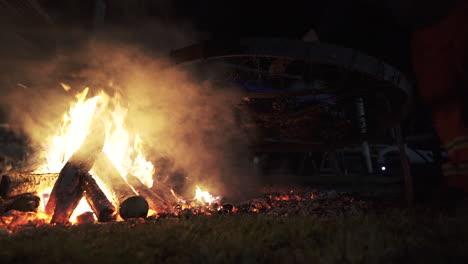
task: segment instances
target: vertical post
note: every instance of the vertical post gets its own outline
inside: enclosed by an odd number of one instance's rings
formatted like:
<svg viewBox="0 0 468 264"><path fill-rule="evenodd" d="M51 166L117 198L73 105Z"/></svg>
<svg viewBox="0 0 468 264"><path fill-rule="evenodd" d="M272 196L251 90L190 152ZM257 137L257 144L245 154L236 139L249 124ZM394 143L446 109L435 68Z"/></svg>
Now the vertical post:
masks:
<svg viewBox="0 0 468 264"><path fill-rule="evenodd" d="M368 174L373 174L373 167L370 153L370 149L369 145L367 141L364 141L361 145L362 152L364 157Z"/></svg>
<svg viewBox="0 0 468 264"><path fill-rule="evenodd" d="M340 155L340 161L342 165L343 170L343 174L346 175L350 174L349 173L347 166L347 164L345 160L345 156L344 152L341 152Z"/></svg>
<svg viewBox="0 0 468 264"><path fill-rule="evenodd" d="M364 135L365 134L367 133L367 128L366 119L365 115L364 102L362 97L360 97L356 99L356 110L360 128L360 133ZM372 175L373 171L373 167L371 158L369 145L367 141L364 141L361 145L362 154L366 165L367 173Z"/></svg>
<svg viewBox="0 0 468 264"><path fill-rule="evenodd" d="M403 140L401 128L400 123L399 123L394 127L395 137L396 143L399 149L401 165L403 170L405 187L405 197L408 204L408 206L412 204L414 199L413 190L413 181L411 173L410 166L407 154L405 145Z"/></svg>
<svg viewBox="0 0 468 264"><path fill-rule="evenodd" d="M333 176L340 176L342 175L339 164L338 153L336 149L331 152L330 153L330 160L332 168L333 173L336 174Z"/></svg>

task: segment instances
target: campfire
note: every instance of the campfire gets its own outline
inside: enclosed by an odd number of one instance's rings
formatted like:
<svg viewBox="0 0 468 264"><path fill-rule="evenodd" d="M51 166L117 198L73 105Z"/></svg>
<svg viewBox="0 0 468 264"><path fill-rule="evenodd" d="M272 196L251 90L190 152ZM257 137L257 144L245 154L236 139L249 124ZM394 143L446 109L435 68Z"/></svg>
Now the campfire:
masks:
<svg viewBox="0 0 468 264"><path fill-rule="evenodd" d="M144 154L144 142L138 133L132 131L126 127L127 111L121 95L116 92L111 96L102 90L96 96L89 96L89 87L76 94L76 101L72 103L68 112L63 115L63 122L57 131L44 146L45 163L38 166L32 173L18 172L3 176L1 184L1 195L8 198L12 204L24 199L24 208L16 208L25 211L40 211L36 214L28 214L28 219L36 218L52 224L63 224L100 221L104 222L134 218L145 218L149 215L160 213L173 213L175 204L185 203L188 207L192 202L182 198L169 187L153 178L155 168ZM209 205L220 199L197 187L193 201L201 205ZM68 92L72 87L62 83L63 88Z"/></svg>
<svg viewBox="0 0 468 264"><path fill-rule="evenodd" d="M154 177L159 168L154 166L145 152L145 143L139 134L126 126L127 110L123 97L116 92L112 95L103 91L91 96L90 89L86 88L78 93L70 108L63 116L62 124L43 146L45 161L31 171L12 171L0 179L0 230L14 232L26 228L53 225L70 225L100 222L115 222L133 219L144 219L148 221L161 218L177 218L195 215L234 214L262 214L276 216L298 215L320 217L347 215L359 215L369 210L369 204L355 195L321 190L292 190L276 192L260 192L257 198L231 203L221 197L212 195L203 187L194 185L192 196L184 197L168 185ZM69 86L61 84L66 91L71 91Z"/></svg>

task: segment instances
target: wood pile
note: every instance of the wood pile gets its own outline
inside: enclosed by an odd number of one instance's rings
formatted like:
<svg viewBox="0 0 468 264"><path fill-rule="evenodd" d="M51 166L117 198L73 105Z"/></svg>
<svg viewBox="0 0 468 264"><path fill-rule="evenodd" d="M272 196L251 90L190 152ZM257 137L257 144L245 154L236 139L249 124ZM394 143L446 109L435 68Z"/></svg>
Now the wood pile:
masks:
<svg viewBox="0 0 468 264"><path fill-rule="evenodd" d="M135 176L129 174L125 180L102 150L104 143L103 129L97 128L85 140L80 149L75 152L58 174L37 174L25 172L17 172L2 176L0 180L0 216L11 210L26 212L37 212L42 197L38 196L41 191L52 189L45 207L45 213L51 216L51 223L67 225L73 212L81 199L85 198L93 212L99 222L108 222L116 219L119 214L122 219L146 218L150 208L156 211L170 210L176 198L168 195L170 188L158 183L159 188L168 190L159 194L146 186ZM105 189L111 193L108 198L98 183L102 184ZM80 218L80 222L89 222L89 215ZM91 168L95 176L90 174Z"/></svg>

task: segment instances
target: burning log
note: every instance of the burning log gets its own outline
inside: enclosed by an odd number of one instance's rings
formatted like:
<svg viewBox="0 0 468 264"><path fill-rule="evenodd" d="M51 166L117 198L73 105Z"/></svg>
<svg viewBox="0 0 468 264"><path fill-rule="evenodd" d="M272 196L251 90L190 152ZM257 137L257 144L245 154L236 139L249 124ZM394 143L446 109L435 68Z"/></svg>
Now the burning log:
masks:
<svg viewBox="0 0 468 264"><path fill-rule="evenodd" d="M11 183L11 179L7 176L2 176L1 180L0 181L0 198L6 198L8 195L9 190Z"/></svg>
<svg viewBox="0 0 468 264"><path fill-rule="evenodd" d="M11 210L14 210L24 212L37 212L40 202L40 198L32 194L26 193L28 194L24 194L8 198L0 201L0 215Z"/></svg>
<svg viewBox="0 0 468 264"><path fill-rule="evenodd" d="M120 174L104 152L101 152L98 156L94 165L93 170L96 175L107 188L107 189L112 191L115 198L119 206L119 214L123 219L134 218L146 218L149 209L147 201L142 197L137 195L126 181L122 178Z"/></svg>
<svg viewBox="0 0 468 264"><path fill-rule="evenodd" d="M123 219L140 218L146 218L148 213L149 207L148 203L144 197L140 196L134 196L125 200L120 206L119 210L120 214Z"/></svg>
<svg viewBox="0 0 468 264"><path fill-rule="evenodd" d="M46 213L51 214L53 213L51 223L67 224L71 215L78 204L83 195L83 192L81 186L81 175L87 172L83 172L79 165L72 161L68 161L61 171L46 206Z"/></svg>
<svg viewBox="0 0 468 264"><path fill-rule="evenodd" d="M162 182L155 182L152 187L153 192L158 193L166 201L170 201L175 202L177 201L171 192L171 189L179 194L186 194L187 189L186 174L183 170L178 169L171 172L169 178L170 176L170 182L166 182L164 185Z"/></svg>
<svg viewBox="0 0 468 264"><path fill-rule="evenodd" d="M93 178L89 173L84 173L82 176L82 188L84 192L84 195L87 201L94 213L97 217L99 222L105 222L117 219L116 218L115 212L116 210L112 204L107 198L103 192L99 187L96 182Z"/></svg>
<svg viewBox="0 0 468 264"><path fill-rule="evenodd" d="M46 207L46 213L51 214L53 213L51 223L56 223L67 224L71 215L78 204L83 195L82 180L93 166L97 153L100 153L103 147L105 138L104 129L99 129L96 131L91 131L78 151L73 154L73 155L62 169L50 195L50 197Z"/></svg>
<svg viewBox="0 0 468 264"><path fill-rule="evenodd" d="M95 220L92 212L86 212L78 216L77 217L77 224L79 225L86 224L90 224L94 223Z"/></svg>
<svg viewBox="0 0 468 264"><path fill-rule="evenodd" d="M139 178L133 175L127 175L127 180L130 185L142 196L146 198L150 206L153 210L159 211L163 211L163 210L168 208L169 204L160 196L154 192L149 188L141 182Z"/></svg>
<svg viewBox="0 0 468 264"><path fill-rule="evenodd" d="M0 196L4 198L15 196L26 193L36 193L53 187L55 183L59 176L59 173L37 174L25 172L16 172L3 176L0 182Z"/></svg>

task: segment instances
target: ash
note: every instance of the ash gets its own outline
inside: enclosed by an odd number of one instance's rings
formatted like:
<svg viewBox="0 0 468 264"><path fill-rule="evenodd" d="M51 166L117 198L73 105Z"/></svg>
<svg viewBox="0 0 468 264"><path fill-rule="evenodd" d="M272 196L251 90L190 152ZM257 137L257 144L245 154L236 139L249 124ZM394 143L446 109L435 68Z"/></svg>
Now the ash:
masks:
<svg viewBox="0 0 468 264"><path fill-rule="evenodd" d="M302 216L324 218L346 216L360 216L366 214L371 208L371 202L354 193L342 192L338 192L334 190L322 191L310 191L296 192L291 190L287 192L273 192L267 193L260 197L237 203L221 202L203 206L183 205L176 205L174 213L160 213L149 218L186 217L194 215L233 214L259 214L273 216Z"/></svg>
<svg viewBox="0 0 468 264"><path fill-rule="evenodd" d="M273 192L265 193L260 197L237 203L230 203L226 201L221 201L204 205L195 205L195 201L188 201L183 204L177 204L170 213L164 212L155 214L146 218L128 219L122 223L135 224L156 221L160 219L173 219L188 218L201 215L205 216L224 215L263 215L277 217L286 217L291 216L310 217L320 219L330 219L339 217L356 216L361 216L367 214L373 207L370 201L362 198L357 194L345 192L338 192L334 190L326 191L301 191ZM49 218L31 211L5 210L0 216L0 233L15 233L18 231L50 227ZM93 224L92 220L82 221L85 224Z"/></svg>

